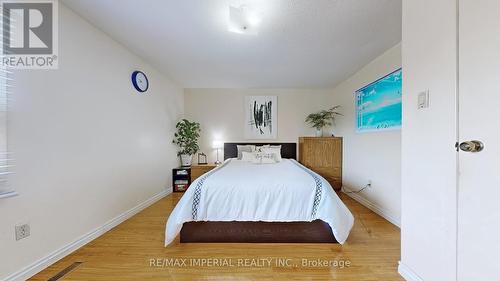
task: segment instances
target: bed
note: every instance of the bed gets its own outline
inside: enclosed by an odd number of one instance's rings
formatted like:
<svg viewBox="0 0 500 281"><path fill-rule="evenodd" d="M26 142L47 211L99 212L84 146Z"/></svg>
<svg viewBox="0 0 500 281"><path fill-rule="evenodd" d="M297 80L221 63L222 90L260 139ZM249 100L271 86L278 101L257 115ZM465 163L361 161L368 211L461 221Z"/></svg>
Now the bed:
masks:
<svg viewBox="0 0 500 281"><path fill-rule="evenodd" d="M209 242L261 243L344 243L353 225L354 218L326 180L296 161L296 143L271 143L271 145L281 145L282 162L274 164L255 164L237 159L237 145L243 145L248 143L224 143L224 163L194 181L175 207L168 219L165 234L165 246L171 243L180 232L180 243ZM250 143L254 145L264 145L264 143Z"/></svg>

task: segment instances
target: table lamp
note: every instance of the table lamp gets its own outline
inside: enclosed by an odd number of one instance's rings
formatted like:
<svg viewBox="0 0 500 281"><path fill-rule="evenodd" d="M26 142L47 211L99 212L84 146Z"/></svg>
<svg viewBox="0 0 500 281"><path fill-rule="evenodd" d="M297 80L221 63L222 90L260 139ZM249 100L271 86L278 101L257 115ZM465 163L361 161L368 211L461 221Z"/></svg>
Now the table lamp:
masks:
<svg viewBox="0 0 500 281"><path fill-rule="evenodd" d="M223 148L223 142L219 140L215 140L214 142L213 140L212 147L217 150L217 159L215 163L217 165L219 165L223 162L219 161L219 149Z"/></svg>

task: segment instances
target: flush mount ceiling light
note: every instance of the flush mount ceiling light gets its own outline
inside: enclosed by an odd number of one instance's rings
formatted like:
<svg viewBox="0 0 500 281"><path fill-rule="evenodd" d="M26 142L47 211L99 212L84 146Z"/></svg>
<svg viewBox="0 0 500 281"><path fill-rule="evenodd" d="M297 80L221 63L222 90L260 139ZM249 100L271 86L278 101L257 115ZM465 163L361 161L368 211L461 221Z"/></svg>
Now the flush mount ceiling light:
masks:
<svg viewBox="0 0 500 281"><path fill-rule="evenodd" d="M257 27L260 22L260 18L245 5L237 7L229 6L228 29L231 32L242 34L253 34L253 35L257 34Z"/></svg>

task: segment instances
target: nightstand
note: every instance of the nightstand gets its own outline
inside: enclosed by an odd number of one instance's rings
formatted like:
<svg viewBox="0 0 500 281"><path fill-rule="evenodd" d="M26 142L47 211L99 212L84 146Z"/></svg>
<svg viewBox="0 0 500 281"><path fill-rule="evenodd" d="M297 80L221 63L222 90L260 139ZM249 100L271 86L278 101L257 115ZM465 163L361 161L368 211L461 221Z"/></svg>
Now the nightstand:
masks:
<svg viewBox="0 0 500 281"><path fill-rule="evenodd" d="M186 191L189 186L191 182L191 171L190 167L180 167L178 168L174 168L172 171L173 192L182 192Z"/></svg>
<svg viewBox="0 0 500 281"><path fill-rule="evenodd" d="M191 182L192 182L199 177L218 166L214 165L216 164L207 164L201 165L197 164L193 164L191 167Z"/></svg>

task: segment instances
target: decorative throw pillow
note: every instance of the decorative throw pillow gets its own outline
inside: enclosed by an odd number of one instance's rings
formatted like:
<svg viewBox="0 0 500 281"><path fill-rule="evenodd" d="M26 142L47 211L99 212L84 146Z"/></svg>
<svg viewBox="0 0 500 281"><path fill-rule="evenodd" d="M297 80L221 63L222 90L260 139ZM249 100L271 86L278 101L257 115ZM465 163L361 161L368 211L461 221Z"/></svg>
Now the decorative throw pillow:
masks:
<svg viewBox="0 0 500 281"><path fill-rule="evenodd" d="M237 147L238 155L237 153L238 160L242 160L242 152L254 152L255 150L255 145L237 145Z"/></svg>
<svg viewBox="0 0 500 281"><path fill-rule="evenodd" d="M277 163L275 159L275 155L272 153L259 152L255 152L254 151L253 156L254 157L251 162L254 164L272 164ZM252 156L246 156L246 157L250 158ZM245 159L245 155L243 156Z"/></svg>
<svg viewBox="0 0 500 281"><path fill-rule="evenodd" d="M253 155L254 153L254 158L252 162L254 164L261 164L261 157L260 152L254 152Z"/></svg>
<svg viewBox="0 0 500 281"><path fill-rule="evenodd" d="M255 151L260 151L265 148L280 148L281 150L281 145L272 145L269 144L265 145L255 146Z"/></svg>
<svg viewBox="0 0 500 281"><path fill-rule="evenodd" d="M261 164L272 164L277 163L275 154L273 153L271 153L261 152L260 155Z"/></svg>
<svg viewBox="0 0 500 281"><path fill-rule="evenodd" d="M262 152L268 154L272 154L276 162L280 162L282 161L281 152L281 146L269 146L271 147L266 147L262 148Z"/></svg>

